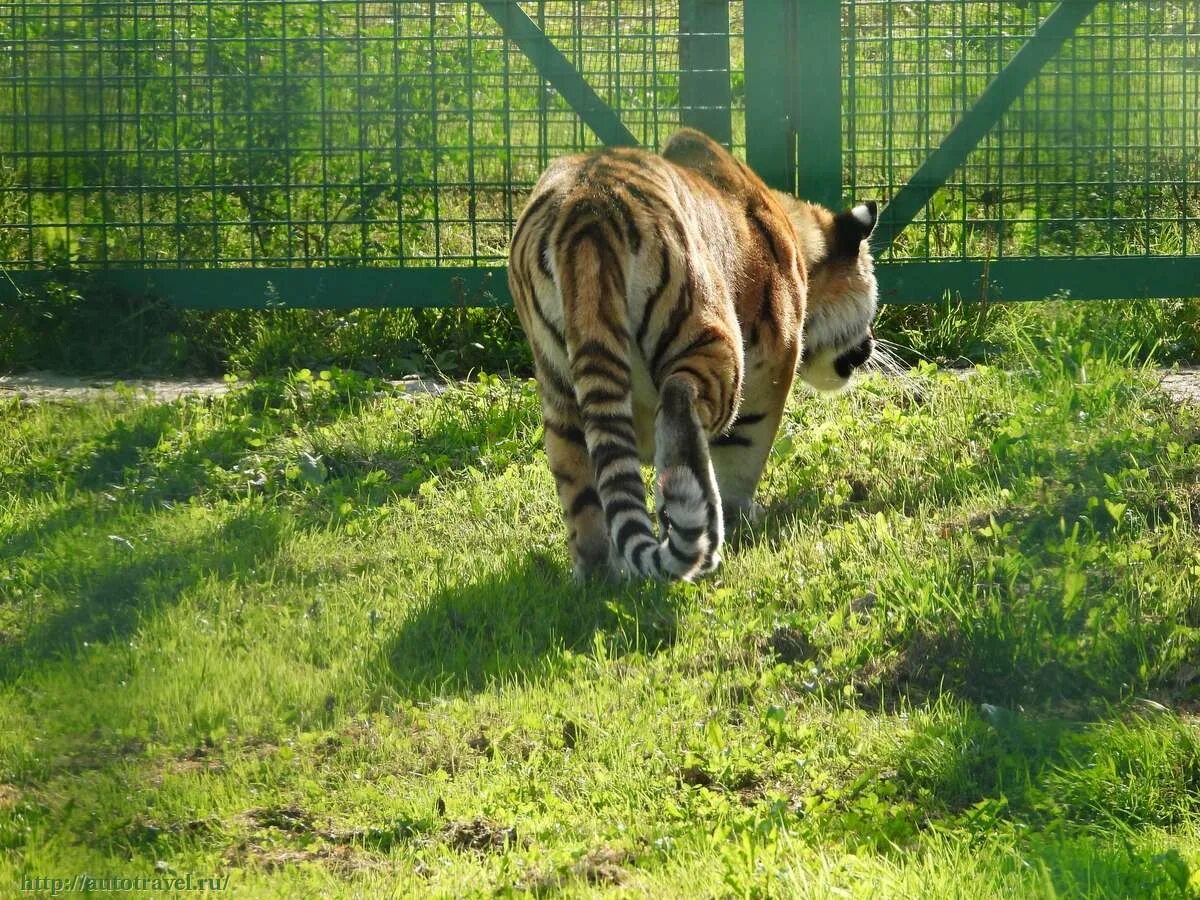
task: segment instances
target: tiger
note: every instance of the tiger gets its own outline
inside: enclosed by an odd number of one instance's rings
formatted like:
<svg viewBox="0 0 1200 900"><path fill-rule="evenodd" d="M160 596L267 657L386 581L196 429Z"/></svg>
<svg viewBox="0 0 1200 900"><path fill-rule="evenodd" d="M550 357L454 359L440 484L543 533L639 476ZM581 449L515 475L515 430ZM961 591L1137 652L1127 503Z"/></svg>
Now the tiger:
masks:
<svg viewBox="0 0 1200 900"><path fill-rule="evenodd" d="M670 138L661 152L620 146L556 159L541 176L514 227L507 278L519 321L530 345L541 405L545 451L566 522L573 572L582 579L601 573L689 581L718 568L727 525L760 515L754 496L797 374L819 393L839 392L872 356L878 292L868 240L878 219L874 201L838 213L769 188L748 166L702 132L683 128ZM658 537L648 511L642 464L654 464Z"/></svg>

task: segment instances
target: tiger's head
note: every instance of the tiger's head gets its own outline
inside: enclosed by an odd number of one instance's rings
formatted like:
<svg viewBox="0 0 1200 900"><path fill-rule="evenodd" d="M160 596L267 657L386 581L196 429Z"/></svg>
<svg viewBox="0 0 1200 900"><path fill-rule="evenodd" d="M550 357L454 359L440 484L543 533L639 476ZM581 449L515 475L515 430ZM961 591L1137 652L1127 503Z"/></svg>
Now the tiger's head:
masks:
<svg viewBox="0 0 1200 900"><path fill-rule="evenodd" d="M875 349L872 327L877 311L878 289L868 240L878 221L878 208L875 202L867 202L836 214L821 206L785 196L789 216L795 226L808 275L807 304L798 374L811 387L822 393L838 393L848 386L854 371L870 361Z"/></svg>

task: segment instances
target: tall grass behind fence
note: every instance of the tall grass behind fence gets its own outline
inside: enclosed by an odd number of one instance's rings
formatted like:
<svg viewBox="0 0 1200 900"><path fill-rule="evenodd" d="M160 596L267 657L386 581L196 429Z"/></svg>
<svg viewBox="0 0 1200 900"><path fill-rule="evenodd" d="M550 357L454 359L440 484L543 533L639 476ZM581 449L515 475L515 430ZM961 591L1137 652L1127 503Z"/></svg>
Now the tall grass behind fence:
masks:
<svg viewBox="0 0 1200 900"><path fill-rule="evenodd" d="M210 0L55 2L0 2L0 259L19 269L66 262L79 266L372 266L495 263L503 259L515 214L550 158L596 146L596 138L478 4L465 2L237 2ZM641 143L658 146L680 122L678 2L616 0L602 3L527 2L520 5L585 76Z"/></svg>
<svg viewBox="0 0 1200 900"><path fill-rule="evenodd" d="M1122 0L1101 3L1078 31L893 247L892 258L955 259L1074 255L1187 255L1200 249L1200 4L1194 0ZM890 198L909 178L1055 5L1047 0L929 0L920 4L887 0L854 0L843 4L843 66L845 185L852 196Z"/></svg>
<svg viewBox="0 0 1200 900"><path fill-rule="evenodd" d="M0 1L0 259L8 269L35 269L66 263L82 268L463 266L502 263L515 215L549 158L597 145L595 136L479 3L340 0L305 2L222 0L91 0L84 2ZM939 260L1105 254L1188 255L1200 245L1200 0L1110 0L1102 4L891 250L896 259ZM1050 0L842 0L845 198L890 199L1053 8ZM680 122L680 0L530 0L519 3L642 143L657 147ZM745 151L745 92L742 2L729 4L733 147ZM796 28L796 53L805 53L802 20ZM828 91L821 83L797 85L799 91Z"/></svg>

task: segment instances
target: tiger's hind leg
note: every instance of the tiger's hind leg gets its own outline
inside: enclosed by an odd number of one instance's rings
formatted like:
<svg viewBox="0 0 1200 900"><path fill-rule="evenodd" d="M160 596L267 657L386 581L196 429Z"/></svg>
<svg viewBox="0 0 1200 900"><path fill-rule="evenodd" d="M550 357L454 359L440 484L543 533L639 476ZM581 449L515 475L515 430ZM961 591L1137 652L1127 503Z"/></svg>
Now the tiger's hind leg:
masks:
<svg viewBox="0 0 1200 900"><path fill-rule="evenodd" d="M763 346L764 339L748 341L745 350L746 371L743 391L744 401L733 424L712 439L710 446L714 466L724 505L725 522L730 526L746 521L753 525L762 514L754 498L779 427L794 378L794 371L798 347Z"/></svg>
<svg viewBox="0 0 1200 900"><path fill-rule="evenodd" d="M754 498L781 419L782 405L777 409L756 410L757 404L741 413L727 432L712 439L710 447L714 467L723 502L724 517L727 526L736 526L744 521L754 524L761 517L762 511ZM762 395L754 395L760 401Z"/></svg>
<svg viewBox="0 0 1200 900"><path fill-rule="evenodd" d="M587 450L582 418L570 382L545 360L538 359L535 366L542 402L545 447L550 468L554 478L568 532L569 547L575 576L580 579L611 572L611 543L600 498L595 485L593 466Z"/></svg>

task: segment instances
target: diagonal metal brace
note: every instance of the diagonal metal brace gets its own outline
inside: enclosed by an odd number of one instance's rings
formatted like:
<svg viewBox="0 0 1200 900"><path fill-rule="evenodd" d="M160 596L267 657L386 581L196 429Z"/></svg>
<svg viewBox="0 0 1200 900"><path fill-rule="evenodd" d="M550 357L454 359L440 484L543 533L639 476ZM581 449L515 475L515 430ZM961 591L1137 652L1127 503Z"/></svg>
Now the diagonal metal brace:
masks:
<svg viewBox="0 0 1200 900"><path fill-rule="evenodd" d="M512 41L532 63L543 79L552 85L605 146L637 146L639 142L620 120L612 108L599 97L580 73L537 25L520 7L516 0L479 0L481 6L500 26L506 37Z"/></svg>
<svg viewBox="0 0 1200 900"><path fill-rule="evenodd" d="M889 248L897 236L945 183L1007 111L1099 3L1099 0L1062 0L1044 20L1038 29L988 85L973 106L948 133L939 146L896 194L882 213L872 240L873 251L878 255Z"/></svg>

